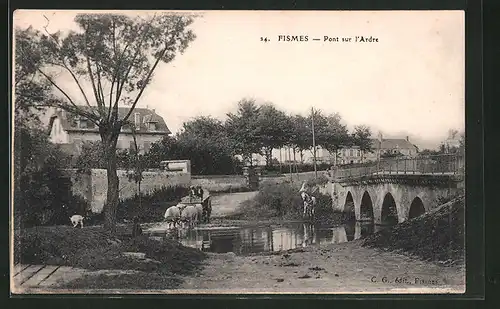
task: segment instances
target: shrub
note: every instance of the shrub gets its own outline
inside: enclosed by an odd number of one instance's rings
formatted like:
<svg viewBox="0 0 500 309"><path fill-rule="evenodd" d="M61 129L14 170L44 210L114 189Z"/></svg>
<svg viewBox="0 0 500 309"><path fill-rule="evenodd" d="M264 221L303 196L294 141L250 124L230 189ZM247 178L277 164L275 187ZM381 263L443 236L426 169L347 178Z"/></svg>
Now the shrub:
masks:
<svg viewBox="0 0 500 309"><path fill-rule="evenodd" d="M268 208L276 216L292 215L300 213L302 202L301 198L296 189L287 182L286 182L275 185L263 185L259 190L259 192L255 198L255 203L261 207Z"/></svg>
<svg viewBox="0 0 500 309"><path fill-rule="evenodd" d="M322 186L326 185L329 181L328 177L323 174L322 175L318 175L318 177L316 178L312 178L307 180L306 183L308 186L313 187L318 186Z"/></svg>
<svg viewBox="0 0 500 309"><path fill-rule="evenodd" d="M302 219L303 203L298 191L297 185L289 182L284 182L277 184L270 184L262 185L254 199L248 201L244 203L242 208L244 217L249 218L278 218L294 220L294 219ZM330 219L333 215L332 201L330 196L316 193L314 195L317 200L315 211L316 219L323 221Z"/></svg>

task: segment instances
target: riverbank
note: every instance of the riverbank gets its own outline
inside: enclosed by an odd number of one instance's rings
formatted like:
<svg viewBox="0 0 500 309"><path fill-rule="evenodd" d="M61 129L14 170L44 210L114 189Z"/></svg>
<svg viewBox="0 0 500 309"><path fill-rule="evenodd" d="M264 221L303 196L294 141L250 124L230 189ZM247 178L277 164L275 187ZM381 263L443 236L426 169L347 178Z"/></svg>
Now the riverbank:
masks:
<svg viewBox="0 0 500 309"><path fill-rule="evenodd" d="M367 237L364 241L364 246L402 252L408 255L414 256L420 259L430 261L438 261L448 265L459 264L463 264L465 260L465 196L459 196L435 209L415 218L383 230Z"/></svg>
<svg viewBox="0 0 500 309"><path fill-rule="evenodd" d="M233 253L221 254L209 254L207 259L203 262L203 270L193 276L184 276L180 288L201 293L274 293L379 293L383 292L428 293L462 293L465 287L465 273L462 267L447 267L434 263L426 262L392 252L363 247L361 240L348 243L306 247L285 252L262 254L250 256L237 256Z"/></svg>
<svg viewBox="0 0 500 309"><path fill-rule="evenodd" d="M66 282L57 288L68 289L103 289L107 288L148 289L155 289L176 288L181 282L179 275L192 275L199 269L202 260L206 258L206 254L198 250L183 246L176 241L168 240L159 241L151 239L145 235L133 238L120 231L118 236L111 236L100 227L86 227L81 229L64 226L41 227L17 231L14 238L14 263L24 265L46 265L63 266L86 270L90 272L72 282ZM128 271L128 273L116 272L116 270Z"/></svg>

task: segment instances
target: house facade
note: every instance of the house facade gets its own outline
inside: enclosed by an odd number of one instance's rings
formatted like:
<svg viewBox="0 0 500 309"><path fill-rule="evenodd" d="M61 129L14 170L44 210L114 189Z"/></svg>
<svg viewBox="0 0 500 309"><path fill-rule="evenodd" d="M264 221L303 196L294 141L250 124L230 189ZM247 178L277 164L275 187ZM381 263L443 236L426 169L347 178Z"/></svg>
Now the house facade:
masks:
<svg viewBox="0 0 500 309"><path fill-rule="evenodd" d="M56 144L60 144L65 151L74 155L80 152L85 142L92 142L101 141L101 139L98 128L91 122L86 119L67 112L63 110L56 110L50 118L49 124L50 136L50 141ZM152 110L144 108L135 108L129 119L135 129L138 148L140 153L144 153L150 150L151 144L160 140L165 136L171 134L163 118L157 114ZM117 149L121 150L134 148L134 141L132 128L125 126L122 129L117 142ZM118 114L121 119L128 113L129 108L119 108ZM83 109L88 109L88 107L79 107Z"/></svg>
<svg viewBox="0 0 500 309"><path fill-rule="evenodd" d="M395 155L399 154L408 157L416 157L419 151L418 147L410 142L408 135L405 139L399 139L387 138L372 139L371 152L363 152L359 151L360 154L357 156L363 158L357 162L356 161L352 162L353 158L346 155L341 156L344 164L353 163L360 163L378 160L379 157L390 154ZM350 151L350 149L343 149L346 151Z"/></svg>

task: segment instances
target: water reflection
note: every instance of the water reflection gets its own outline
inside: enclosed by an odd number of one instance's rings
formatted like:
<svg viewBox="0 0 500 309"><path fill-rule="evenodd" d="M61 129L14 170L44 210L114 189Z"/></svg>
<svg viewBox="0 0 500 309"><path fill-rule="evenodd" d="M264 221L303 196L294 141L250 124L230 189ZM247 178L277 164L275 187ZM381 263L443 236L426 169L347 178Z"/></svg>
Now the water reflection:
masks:
<svg viewBox="0 0 500 309"><path fill-rule="evenodd" d="M158 239L176 239L184 245L205 251L217 253L233 252L240 255L262 252L286 250L314 245L333 243L337 244L359 239L375 232L384 227L377 226L369 222L353 222L339 226L317 226L307 223L292 223L277 227L267 226L260 226L240 228L198 229L182 229L164 230L158 229L150 233L151 237Z"/></svg>

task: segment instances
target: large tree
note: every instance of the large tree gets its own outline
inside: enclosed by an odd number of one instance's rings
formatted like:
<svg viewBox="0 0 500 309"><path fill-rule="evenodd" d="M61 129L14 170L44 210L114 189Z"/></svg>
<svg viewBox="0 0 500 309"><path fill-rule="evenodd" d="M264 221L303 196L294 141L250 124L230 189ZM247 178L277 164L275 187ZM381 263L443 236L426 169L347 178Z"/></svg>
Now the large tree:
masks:
<svg viewBox="0 0 500 309"><path fill-rule="evenodd" d="M261 149L261 144L259 140L259 124L258 126L259 108L254 99L243 99L238 102L237 112L227 114L228 118L226 121L225 125L228 135L231 140L235 152L243 156L243 161L252 164L252 153L259 153Z"/></svg>
<svg viewBox="0 0 500 309"><path fill-rule="evenodd" d="M61 109L88 120L98 127L104 148L108 182L107 197L104 209L105 217L104 227L113 233L116 228L116 210L118 203L118 184L116 154L116 144L122 127L134 110L160 62L169 63L179 53L184 51L195 36L188 28L193 21L192 17L185 14L166 14L156 13L133 18L127 15L107 14L78 14L74 20L80 30L76 31L49 33L47 26L45 33L33 30L16 30L16 60L20 61L22 66L29 67L51 84L58 96L45 100L44 104ZM78 94L71 94L63 85L64 80L71 80ZM123 117L117 112L119 107L128 107L128 111Z"/></svg>
<svg viewBox="0 0 500 309"><path fill-rule="evenodd" d="M354 127L354 132L352 136L353 140L353 144L359 147L360 149L362 158L360 159L363 161L365 153L373 151L372 146L372 142L371 138L372 134L371 130L368 126L364 125L359 125Z"/></svg>
<svg viewBox="0 0 500 309"><path fill-rule="evenodd" d="M272 165L272 150L276 148L280 148L286 145L291 146L290 136L292 135L292 124L290 120L284 112L279 110L271 103L268 103L261 106L257 118L258 132L258 136L257 138L258 142L262 148L262 153L265 157L267 166Z"/></svg>
<svg viewBox="0 0 500 309"><path fill-rule="evenodd" d="M325 115L319 110L314 110L314 114L309 116L309 121L311 121L311 117L314 117L314 121L315 141L316 145L328 150L332 154L336 156L338 149L349 144L350 140L346 126L341 123L341 116L337 113Z"/></svg>
<svg viewBox="0 0 500 309"><path fill-rule="evenodd" d="M182 130L180 136L190 135L205 138L219 139L221 138L225 139L227 136L225 131L224 124L219 120L209 116L198 116L191 120L183 123Z"/></svg>
<svg viewBox="0 0 500 309"><path fill-rule="evenodd" d="M292 123L292 134L288 137L290 138L289 142L293 145L294 150L300 152L300 162L303 163L303 154L304 150L310 149L312 146L312 132L310 119L301 115L296 115L289 118Z"/></svg>

